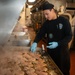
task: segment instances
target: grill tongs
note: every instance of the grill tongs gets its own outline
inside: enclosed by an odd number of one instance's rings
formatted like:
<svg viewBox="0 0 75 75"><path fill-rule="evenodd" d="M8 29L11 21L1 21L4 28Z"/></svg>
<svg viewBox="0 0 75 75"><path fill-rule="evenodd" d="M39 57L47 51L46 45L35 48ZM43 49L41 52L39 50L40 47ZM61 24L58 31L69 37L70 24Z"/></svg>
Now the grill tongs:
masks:
<svg viewBox="0 0 75 75"><path fill-rule="evenodd" d="M42 44L41 55L43 56L47 56L48 54L45 49L44 44Z"/></svg>

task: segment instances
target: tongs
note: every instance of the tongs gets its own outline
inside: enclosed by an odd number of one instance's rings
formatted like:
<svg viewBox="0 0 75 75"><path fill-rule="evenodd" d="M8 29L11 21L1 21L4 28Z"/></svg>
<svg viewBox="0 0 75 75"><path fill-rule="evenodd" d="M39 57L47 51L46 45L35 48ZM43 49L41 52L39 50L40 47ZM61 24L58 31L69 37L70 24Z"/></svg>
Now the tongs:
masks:
<svg viewBox="0 0 75 75"><path fill-rule="evenodd" d="M47 53L45 49L44 44L42 44L41 55L43 56L47 56Z"/></svg>

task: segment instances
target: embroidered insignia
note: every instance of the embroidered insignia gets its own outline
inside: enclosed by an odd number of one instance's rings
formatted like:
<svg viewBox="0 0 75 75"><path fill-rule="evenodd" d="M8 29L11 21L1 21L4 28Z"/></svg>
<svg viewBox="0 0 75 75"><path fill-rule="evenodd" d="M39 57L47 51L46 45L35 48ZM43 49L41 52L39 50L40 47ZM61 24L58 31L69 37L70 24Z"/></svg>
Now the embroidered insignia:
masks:
<svg viewBox="0 0 75 75"><path fill-rule="evenodd" d="M49 38L53 38L53 34L51 32L49 35Z"/></svg>
<svg viewBox="0 0 75 75"><path fill-rule="evenodd" d="M63 28L63 24L59 23L59 29L62 29Z"/></svg>

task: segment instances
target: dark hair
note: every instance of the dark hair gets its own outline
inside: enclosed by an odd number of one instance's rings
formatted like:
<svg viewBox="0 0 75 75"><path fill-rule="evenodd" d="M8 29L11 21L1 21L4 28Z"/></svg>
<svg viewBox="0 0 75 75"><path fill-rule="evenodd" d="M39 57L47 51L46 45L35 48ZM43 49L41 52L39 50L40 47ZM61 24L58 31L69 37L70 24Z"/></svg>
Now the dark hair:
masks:
<svg viewBox="0 0 75 75"><path fill-rule="evenodd" d="M45 2L43 5L43 10L52 9L54 8L54 5L48 2Z"/></svg>

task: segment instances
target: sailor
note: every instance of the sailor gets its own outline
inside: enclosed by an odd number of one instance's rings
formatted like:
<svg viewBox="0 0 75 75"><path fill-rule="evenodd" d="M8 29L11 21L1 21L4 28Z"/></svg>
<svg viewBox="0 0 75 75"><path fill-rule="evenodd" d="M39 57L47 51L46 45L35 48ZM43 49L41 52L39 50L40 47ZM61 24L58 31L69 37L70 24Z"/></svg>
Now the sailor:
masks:
<svg viewBox="0 0 75 75"><path fill-rule="evenodd" d="M43 12L46 19L46 20L43 24L36 36L33 43L32 43L31 47L31 51L34 52L36 51L36 48L38 43L45 35L46 33L47 35L47 40L46 38L47 44L47 50L48 54L49 54L56 64L60 69L64 75L69 75L70 73L70 58L68 44L71 40L72 38L72 33L71 26L69 22L66 18L60 16L58 17L56 12L54 8L54 5L49 3L45 3L43 6Z"/></svg>

